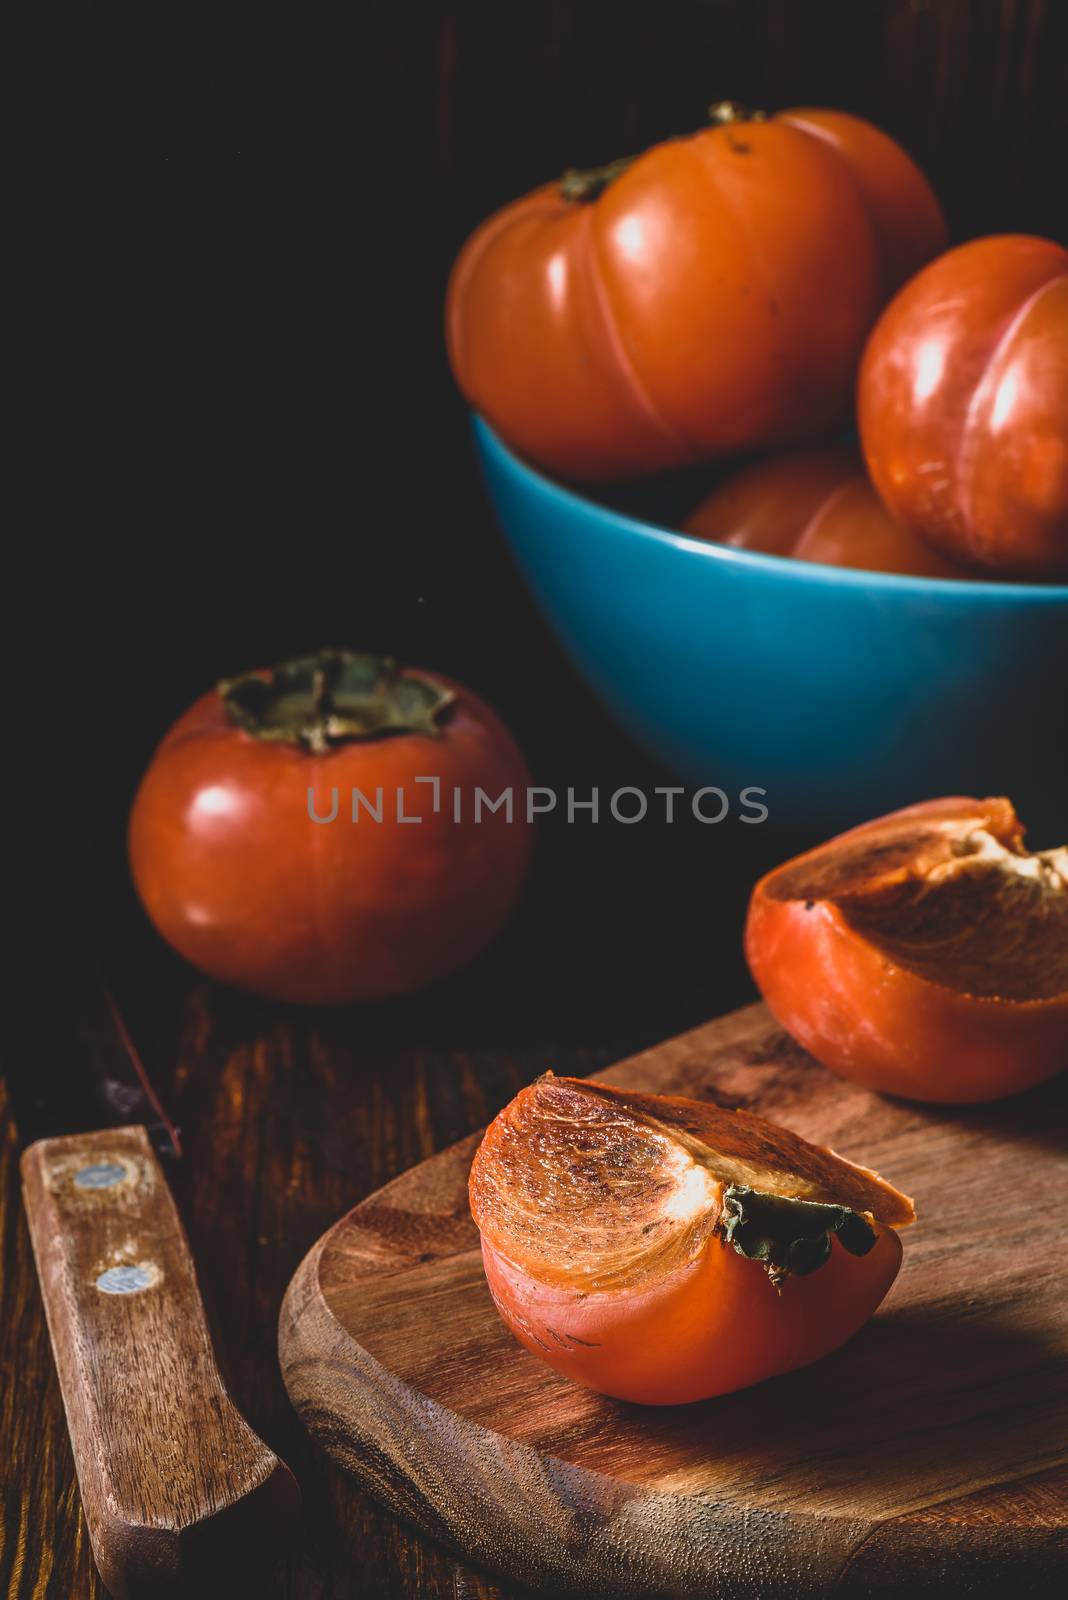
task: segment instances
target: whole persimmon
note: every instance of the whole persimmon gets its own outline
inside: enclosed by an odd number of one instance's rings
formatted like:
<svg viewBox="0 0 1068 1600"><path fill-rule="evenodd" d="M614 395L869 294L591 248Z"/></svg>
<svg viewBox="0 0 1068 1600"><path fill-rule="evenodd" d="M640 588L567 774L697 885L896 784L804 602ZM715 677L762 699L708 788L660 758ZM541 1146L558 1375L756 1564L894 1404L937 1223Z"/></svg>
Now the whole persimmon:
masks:
<svg viewBox="0 0 1068 1600"><path fill-rule="evenodd" d="M578 480L624 479L734 451L812 437L849 414L860 349L880 307L906 277L945 246L945 227L937 201L921 172L893 140L863 120L832 110L792 110L765 119L727 102L712 108L713 127L656 145L642 156L545 184L479 226L460 252L447 289L446 332L453 373L466 398L516 450L552 473Z"/></svg>
<svg viewBox="0 0 1068 1600"><path fill-rule="evenodd" d="M998 1098L1033 1086L1068 1065L1068 848L1027 853L1020 824L1009 800L951 797L907 808L852 830L766 874L753 891L746 928L746 951L751 971L772 1014L805 1049L832 1071L872 1089L924 1101L958 1103Z"/></svg>
<svg viewBox="0 0 1068 1600"><path fill-rule="evenodd" d="M548 1074L522 1091L492 1122L473 1160L469 1191L489 1288L503 1321L531 1353L577 1383L621 1399L649 1404L679 1404L725 1393L810 1363L842 1344L874 1313L896 1277L903 1252L895 1230L914 1220L912 1202L873 1173L750 1113L683 1098L642 1094Z"/></svg>
<svg viewBox="0 0 1068 1600"><path fill-rule="evenodd" d="M132 877L145 909L162 936L188 961L219 980L287 1002L342 1004L408 994L458 969L474 957L503 925L519 892L528 863L532 832L526 809L527 770L519 750L496 715L472 692L436 674L399 667L386 657L342 651L325 651L221 684L190 707L162 740L139 787L131 812L128 843Z"/></svg>
<svg viewBox="0 0 1068 1600"><path fill-rule="evenodd" d="M817 563L881 572L964 579L974 575L955 565L891 514L875 492L857 454L843 447L832 447L790 452L749 465L731 475L702 501L681 526L686 533L735 547Z"/></svg>
<svg viewBox="0 0 1068 1600"><path fill-rule="evenodd" d="M1006 236L980 239L951 250L920 272L889 305L873 332L862 362L858 385L858 413L864 451L872 478L891 512L952 560L980 565L989 572L1027 579L1068 577L1068 250L1040 237Z"/></svg>

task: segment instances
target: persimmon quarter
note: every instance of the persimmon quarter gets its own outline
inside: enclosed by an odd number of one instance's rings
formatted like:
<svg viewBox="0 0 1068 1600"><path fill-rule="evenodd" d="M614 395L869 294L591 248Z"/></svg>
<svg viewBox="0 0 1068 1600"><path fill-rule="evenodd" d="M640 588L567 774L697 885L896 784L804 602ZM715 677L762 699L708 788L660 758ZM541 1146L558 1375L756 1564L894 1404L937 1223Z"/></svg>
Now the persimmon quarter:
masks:
<svg viewBox="0 0 1068 1600"><path fill-rule="evenodd" d="M492 1123L474 1159L469 1190L490 1290L503 1321L530 1352L577 1383L623 1399L650 1404L681 1404L735 1390L819 1359L852 1335L874 1312L896 1277L902 1254L896 1230L914 1220L912 1202L876 1175L750 1113L681 1098L644 1095L548 1074L521 1092Z"/></svg>
<svg viewBox="0 0 1068 1600"><path fill-rule="evenodd" d="M871 1089L922 1100L951 1103L992 1099L1030 1088L1068 1064L1068 848L1027 852L1022 827L1009 800L951 797L906 808L852 830L770 872L755 887L747 919L746 948L751 971L774 1017L826 1067Z"/></svg>

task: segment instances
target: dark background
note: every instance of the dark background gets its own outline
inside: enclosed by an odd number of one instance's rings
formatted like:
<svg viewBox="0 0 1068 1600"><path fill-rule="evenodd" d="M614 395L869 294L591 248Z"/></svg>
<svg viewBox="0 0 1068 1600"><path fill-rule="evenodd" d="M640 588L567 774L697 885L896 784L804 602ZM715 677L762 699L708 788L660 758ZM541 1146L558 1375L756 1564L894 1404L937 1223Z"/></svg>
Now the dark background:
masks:
<svg viewBox="0 0 1068 1600"><path fill-rule="evenodd" d="M798 102L834 105L867 115L903 141L936 183L957 239L991 231L1065 232L1068 140L1068 7L1056 0L465 0L333 0L52 0L34 6L18 146L26 217L16 236L28 283L16 312L30 344L23 403L29 422L38 583L26 598L49 644L76 658L81 704L88 675L107 715L106 756L118 735L139 763L170 717L219 675L328 641L389 650L467 679L497 702L540 752L554 744L539 684L545 644L484 507L440 332L448 267L467 232L493 208L568 166L593 164L701 124L709 101L726 96L771 109Z"/></svg>
<svg viewBox="0 0 1068 1600"><path fill-rule="evenodd" d="M273 1321L284 1283L317 1233L346 1206L406 1165L475 1127L543 1066L586 1072L750 997L738 936L752 875L790 844L770 829L549 824L542 832L533 880L513 929L468 975L408 1005L326 1017L257 1005L195 978L159 944L134 906L123 869L123 822L137 776L168 722L217 677L327 642L388 651L469 682L507 717L543 784L654 783L660 777L608 724L542 627L490 521L441 343L442 296L450 263L465 234L494 207L568 166L595 164L700 124L710 100L831 105L863 113L901 139L939 188L956 240L995 230L1065 235L1068 138L1068 6L1056 0L474 0L420 4L366 0L36 0L18 54L13 321L17 338L15 473L25 484L9 541L8 872L42 893L61 878L86 904L107 966L151 1067L185 1125L192 1156L178 1189L208 1293L221 1291L220 1330L242 1406L303 1475L312 1533L268 1595L474 1594L473 1583L342 1485L299 1441L273 1366ZM10 1167L5 1232L5 1449L15 1470L5 1500L11 1594L84 1595L91 1583L55 1386ZM20 1577L11 1578L19 1527L30 1530Z"/></svg>
<svg viewBox="0 0 1068 1600"><path fill-rule="evenodd" d="M33 773L33 810L52 849L74 834L108 884L121 874L121 825L135 781L162 731L189 700L221 676L327 643L384 650L468 681L506 715L543 783L650 781L646 766L608 727L542 627L495 531L474 470L463 406L448 374L440 328L444 284L459 243L487 212L566 166L594 164L701 123L710 100L728 97L771 109L797 102L836 105L867 115L903 141L935 181L957 240L988 231L1065 232L1068 141L1068 6L1053 0L547 0L537 3L278 0L53 0L32 7L19 130L18 325L28 351L17 395L25 433L26 525L13 542L15 633L26 628L14 708L28 713L21 770ZM560 845L571 885L574 855L600 866L652 852L654 879L686 861L690 847L645 824L622 841L588 828ZM693 845L706 869L676 873L686 926L736 852L776 850L730 822ZM671 918L670 895L647 919Z"/></svg>

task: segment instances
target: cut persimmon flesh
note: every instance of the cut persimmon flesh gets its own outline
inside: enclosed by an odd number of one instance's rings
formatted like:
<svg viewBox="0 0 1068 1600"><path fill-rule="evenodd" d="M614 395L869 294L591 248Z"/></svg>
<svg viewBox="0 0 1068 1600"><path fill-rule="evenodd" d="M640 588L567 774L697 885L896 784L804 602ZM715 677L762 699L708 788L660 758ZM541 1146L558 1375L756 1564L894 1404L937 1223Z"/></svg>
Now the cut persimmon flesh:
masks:
<svg viewBox="0 0 1068 1600"><path fill-rule="evenodd" d="M875 1174L754 1115L688 1099L641 1094L549 1074L523 1090L491 1124L474 1159L470 1181L471 1210L481 1233L484 1265L492 1297L504 1322L530 1352L580 1384L622 1399L651 1404L679 1404L725 1393L810 1363L840 1345L870 1318L895 1279L902 1256L896 1230L914 1220L913 1202Z"/></svg>
<svg viewBox="0 0 1068 1600"><path fill-rule="evenodd" d="M910 807L850 831L770 872L754 889L747 922L746 947L750 968L771 1012L793 1037L830 1070L875 1090L928 1101L967 1102L1001 1097L1034 1086L1068 1064L1068 847L1030 854L1023 845L1024 831L1009 800L953 797Z"/></svg>

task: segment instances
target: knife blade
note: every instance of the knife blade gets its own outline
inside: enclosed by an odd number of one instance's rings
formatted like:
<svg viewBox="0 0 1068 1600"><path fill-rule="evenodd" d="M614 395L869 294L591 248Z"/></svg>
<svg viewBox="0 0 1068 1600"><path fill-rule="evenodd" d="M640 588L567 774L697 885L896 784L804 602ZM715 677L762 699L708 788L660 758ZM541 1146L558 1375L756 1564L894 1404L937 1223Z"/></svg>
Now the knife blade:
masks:
<svg viewBox="0 0 1068 1600"><path fill-rule="evenodd" d="M182 1149L178 1133L152 1086L113 996L103 982L87 939L67 912L44 932L31 916L23 919L23 957L45 963L23 984L22 996L40 995L46 973L49 1005L28 1009L9 1074L19 1137L33 1137L21 1158L23 1196L93 1554L102 1578L117 1600L190 1592L229 1569L260 1561L290 1533L299 1511L299 1490L286 1464L258 1437L236 1408L219 1373L189 1246L158 1155L176 1161Z"/></svg>
<svg viewBox="0 0 1068 1600"><path fill-rule="evenodd" d="M22 1055L32 1061L32 1070L25 1072L16 1065L9 1068L20 1137L24 1144L63 1131L78 1131L112 1122L143 1124L156 1152L168 1162L183 1155L180 1133L157 1096L117 1002L85 940L65 930L52 945L39 970L49 969L51 1006L48 1018L34 1022L30 1050L24 1037Z"/></svg>

